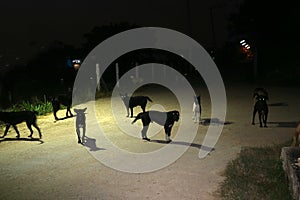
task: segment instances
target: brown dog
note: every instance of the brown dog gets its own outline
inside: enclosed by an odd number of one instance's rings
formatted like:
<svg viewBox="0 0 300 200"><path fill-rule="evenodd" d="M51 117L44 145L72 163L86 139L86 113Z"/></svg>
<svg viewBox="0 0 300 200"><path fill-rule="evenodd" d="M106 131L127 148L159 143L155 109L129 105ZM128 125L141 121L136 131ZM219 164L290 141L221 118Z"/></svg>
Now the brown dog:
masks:
<svg viewBox="0 0 300 200"><path fill-rule="evenodd" d="M297 143L299 137L300 131L300 122L299 122L295 129L295 131L293 137L293 141L291 146L294 146L295 147Z"/></svg>

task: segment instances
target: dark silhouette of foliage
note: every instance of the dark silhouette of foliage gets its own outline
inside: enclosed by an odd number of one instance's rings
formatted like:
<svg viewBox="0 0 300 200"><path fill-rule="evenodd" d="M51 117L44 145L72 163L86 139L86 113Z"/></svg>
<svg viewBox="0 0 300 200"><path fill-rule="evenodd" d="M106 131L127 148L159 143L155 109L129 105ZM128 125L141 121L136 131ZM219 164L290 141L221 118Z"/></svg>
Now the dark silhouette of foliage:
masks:
<svg viewBox="0 0 300 200"><path fill-rule="evenodd" d="M118 33L135 28L137 28L140 26L133 24L132 25L126 22L120 22L122 23L105 25L99 27L99 26L94 27L90 32L83 35L85 42L82 44L83 52L86 55L95 47L103 41L108 38Z"/></svg>

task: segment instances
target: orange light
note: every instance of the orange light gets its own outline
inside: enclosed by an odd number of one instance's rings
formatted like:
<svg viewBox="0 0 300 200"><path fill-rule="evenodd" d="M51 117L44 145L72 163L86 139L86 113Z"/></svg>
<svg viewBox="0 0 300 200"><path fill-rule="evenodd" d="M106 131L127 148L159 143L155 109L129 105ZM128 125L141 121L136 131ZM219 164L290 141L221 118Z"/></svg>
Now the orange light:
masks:
<svg viewBox="0 0 300 200"><path fill-rule="evenodd" d="M80 68L80 64L77 64L77 63L73 65L75 70L78 70Z"/></svg>

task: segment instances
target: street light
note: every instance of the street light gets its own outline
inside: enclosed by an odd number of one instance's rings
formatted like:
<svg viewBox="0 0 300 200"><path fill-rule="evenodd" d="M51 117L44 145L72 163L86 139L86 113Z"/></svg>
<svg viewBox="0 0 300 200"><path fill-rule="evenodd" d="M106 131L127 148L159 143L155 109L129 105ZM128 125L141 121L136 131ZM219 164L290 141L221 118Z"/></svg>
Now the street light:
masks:
<svg viewBox="0 0 300 200"><path fill-rule="evenodd" d="M79 59L74 59L73 61L72 59L73 66L75 70L78 70L79 69L81 64L81 60Z"/></svg>
<svg viewBox="0 0 300 200"><path fill-rule="evenodd" d="M250 50L251 46L247 43L245 39L241 39L243 40L240 40L241 48L242 52L246 54L247 58L247 59L252 60L253 58L253 74L254 78L257 78L257 50L255 46L254 45L254 50Z"/></svg>

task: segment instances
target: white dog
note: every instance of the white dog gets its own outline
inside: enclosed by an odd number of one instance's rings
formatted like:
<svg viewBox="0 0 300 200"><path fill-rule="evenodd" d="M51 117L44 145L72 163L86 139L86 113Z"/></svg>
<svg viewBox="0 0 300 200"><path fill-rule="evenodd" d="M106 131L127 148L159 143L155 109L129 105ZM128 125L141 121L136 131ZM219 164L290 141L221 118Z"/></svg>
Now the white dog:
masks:
<svg viewBox="0 0 300 200"><path fill-rule="evenodd" d="M200 123L201 121L201 109L200 96L195 97L197 96L194 97L193 110L192 108L193 112L193 116L192 119L193 119L195 123Z"/></svg>

